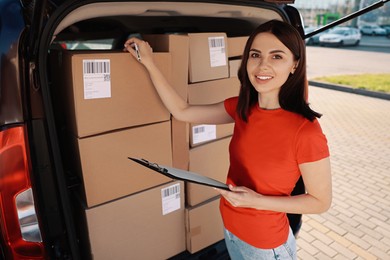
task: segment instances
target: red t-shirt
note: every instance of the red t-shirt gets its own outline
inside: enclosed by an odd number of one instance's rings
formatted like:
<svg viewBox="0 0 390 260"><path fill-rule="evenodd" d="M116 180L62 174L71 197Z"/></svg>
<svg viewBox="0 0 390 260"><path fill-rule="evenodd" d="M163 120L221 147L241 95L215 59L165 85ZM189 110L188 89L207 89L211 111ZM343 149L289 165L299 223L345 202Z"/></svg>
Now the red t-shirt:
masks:
<svg viewBox="0 0 390 260"><path fill-rule="evenodd" d="M282 109L272 110L264 110L255 105L249 114L247 123L241 120L236 112L238 97L225 99L225 108L235 121L234 133L229 147L230 157L230 165L226 183L236 186L244 186L254 190L263 195L289 196L300 176L299 164L320 160L329 156L329 151L326 139L317 120L311 122L300 115ZM289 231L288 217L285 213L245 208L235 208L222 198L220 208L225 228L247 243L259 248L266 249L274 248L284 243L287 239Z"/></svg>

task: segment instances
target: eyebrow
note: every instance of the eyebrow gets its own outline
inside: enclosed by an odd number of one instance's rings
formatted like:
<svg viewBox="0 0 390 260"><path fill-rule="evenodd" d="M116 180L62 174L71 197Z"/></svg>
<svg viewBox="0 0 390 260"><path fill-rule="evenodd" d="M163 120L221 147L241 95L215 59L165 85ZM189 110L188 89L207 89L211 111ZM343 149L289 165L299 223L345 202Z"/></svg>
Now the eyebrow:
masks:
<svg viewBox="0 0 390 260"><path fill-rule="evenodd" d="M285 51L281 50L273 50L269 53L273 54L276 53L287 53ZM261 51L256 49L251 49L248 51L252 52L251 51L259 53L261 53Z"/></svg>

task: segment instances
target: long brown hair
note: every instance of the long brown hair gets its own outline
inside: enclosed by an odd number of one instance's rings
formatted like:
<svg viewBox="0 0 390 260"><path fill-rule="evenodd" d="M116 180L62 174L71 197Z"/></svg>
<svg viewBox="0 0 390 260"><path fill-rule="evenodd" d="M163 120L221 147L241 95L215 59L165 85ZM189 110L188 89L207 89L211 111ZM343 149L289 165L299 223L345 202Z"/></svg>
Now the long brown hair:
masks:
<svg viewBox="0 0 390 260"><path fill-rule="evenodd" d="M238 100L237 112L241 119L247 121L250 110L258 101L258 93L252 85L247 74L247 64L250 49L255 38L260 33L265 32L269 32L276 36L293 54L295 61L299 61L294 74L290 74L287 80L282 86L279 93L279 105L284 109L301 115L311 121L322 116L320 114L312 110L307 102L307 93L306 58L305 44L298 31L291 25L285 22L276 20L272 20L260 25L254 30L248 39L244 51L241 65L238 72L238 77L241 83L241 87Z"/></svg>

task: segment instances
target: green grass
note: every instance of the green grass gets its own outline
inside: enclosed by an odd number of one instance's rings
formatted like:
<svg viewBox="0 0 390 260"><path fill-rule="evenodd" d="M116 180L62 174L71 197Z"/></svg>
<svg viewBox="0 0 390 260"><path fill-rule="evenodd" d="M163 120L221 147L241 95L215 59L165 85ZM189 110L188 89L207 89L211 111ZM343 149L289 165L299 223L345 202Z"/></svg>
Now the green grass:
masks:
<svg viewBox="0 0 390 260"><path fill-rule="evenodd" d="M341 75L333 76L319 77L314 79L314 80L323 82L343 85L358 89L362 89L379 92L390 93L390 74L359 74L357 75Z"/></svg>

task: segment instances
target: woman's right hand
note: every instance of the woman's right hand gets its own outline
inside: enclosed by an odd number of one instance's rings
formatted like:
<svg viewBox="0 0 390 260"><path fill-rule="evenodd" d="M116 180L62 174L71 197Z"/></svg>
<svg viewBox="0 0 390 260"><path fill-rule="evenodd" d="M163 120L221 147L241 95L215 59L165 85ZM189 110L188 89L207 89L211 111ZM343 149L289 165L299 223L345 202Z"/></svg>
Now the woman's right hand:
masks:
<svg viewBox="0 0 390 260"><path fill-rule="evenodd" d="M136 59L146 67L148 68L149 66L153 64L153 57L152 55L153 51L148 42L139 39L139 38L134 37L129 39L124 43L124 51L128 52ZM135 47L135 43L137 46L139 51L140 59L138 59L136 50Z"/></svg>

